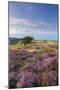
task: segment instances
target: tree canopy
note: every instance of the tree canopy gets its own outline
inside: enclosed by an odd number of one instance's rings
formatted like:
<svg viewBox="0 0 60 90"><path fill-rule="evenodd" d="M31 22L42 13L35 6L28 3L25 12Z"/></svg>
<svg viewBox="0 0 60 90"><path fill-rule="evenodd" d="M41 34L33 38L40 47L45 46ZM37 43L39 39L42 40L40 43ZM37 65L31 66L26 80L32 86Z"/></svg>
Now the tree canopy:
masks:
<svg viewBox="0 0 60 90"><path fill-rule="evenodd" d="M33 39L33 37L29 36L27 36L22 39L22 43L24 43L24 45L28 43L32 43L31 42Z"/></svg>

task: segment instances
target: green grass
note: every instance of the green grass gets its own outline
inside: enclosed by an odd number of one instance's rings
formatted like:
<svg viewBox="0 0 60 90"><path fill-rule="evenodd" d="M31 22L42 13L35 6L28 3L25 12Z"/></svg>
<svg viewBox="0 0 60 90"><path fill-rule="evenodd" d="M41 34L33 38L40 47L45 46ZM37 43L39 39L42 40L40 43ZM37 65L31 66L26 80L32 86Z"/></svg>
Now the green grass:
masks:
<svg viewBox="0 0 60 90"><path fill-rule="evenodd" d="M53 51L49 49L48 46L49 45L55 44L53 45L57 44L57 42L49 41L46 42L42 41L35 41L37 40L33 41L30 43L25 45L19 42L19 43L12 45L14 44L10 44L9 47L9 48L14 49L28 49L32 50L35 49L36 50L43 49L48 52L49 51Z"/></svg>

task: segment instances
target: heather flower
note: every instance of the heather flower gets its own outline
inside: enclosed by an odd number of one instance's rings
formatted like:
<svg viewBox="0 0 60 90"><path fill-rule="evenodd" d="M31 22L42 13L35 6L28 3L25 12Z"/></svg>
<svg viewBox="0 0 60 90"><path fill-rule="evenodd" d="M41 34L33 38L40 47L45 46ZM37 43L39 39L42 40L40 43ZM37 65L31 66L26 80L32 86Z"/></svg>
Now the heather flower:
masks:
<svg viewBox="0 0 60 90"><path fill-rule="evenodd" d="M21 71L29 71L33 72L34 71L34 67L33 63L26 63L26 65L24 65L21 69Z"/></svg>
<svg viewBox="0 0 60 90"><path fill-rule="evenodd" d="M56 56L51 58L49 56L47 59L43 59L42 63L43 65L43 67L45 67L55 62L57 58Z"/></svg>
<svg viewBox="0 0 60 90"><path fill-rule="evenodd" d="M48 56L49 58L48 53L43 53L41 56L44 58L48 58Z"/></svg>
<svg viewBox="0 0 60 90"><path fill-rule="evenodd" d="M57 85L57 81L58 83L57 78L57 72L53 71L48 71L50 72L45 73L47 72L44 73L42 77L43 77L42 84L44 86L48 86L51 85L49 86L53 85L51 86L56 85Z"/></svg>
<svg viewBox="0 0 60 90"><path fill-rule="evenodd" d="M17 87L24 87L22 88L26 87L30 87L34 86L34 84L36 81L36 74L32 72L26 71L22 71L20 74L20 78L21 76L20 81L17 82Z"/></svg>
<svg viewBox="0 0 60 90"><path fill-rule="evenodd" d="M57 53L55 52L50 52L48 53L50 57L53 57L57 55Z"/></svg>
<svg viewBox="0 0 60 90"><path fill-rule="evenodd" d="M12 72L12 70L9 74L9 79L10 81L13 77L16 81L16 72Z"/></svg>
<svg viewBox="0 0 60 90"><path fill-rule="evenodd" d="M42 63L43 62L39 61L35 64L35 67L34 65L35 70L40 71L42 71L43 67Z"/></svg>
<svg viewBox="0 0 60 90"><path fill-rule="evenodd" d="M13 87L24 87L22 88L27 87L42 86L57 85L57 71L58 73L57 68L58 64L57 55L57 51L55 47L55 49L51 47L50 48L48 44L48 47L44 46L41 46L41 49L33 51L34 52L29 52L28 50L24 49L15 49L17 50L11 49L9 52L9 78L10 86Z"/></svg>
<svg viewBox="0 0 60 90"><path fill-rule="evenodd" d="M33 56L33 60L37 61L36 62L40 60L41 61L43 59L40 53L39 52L37 53Z"/></svg>

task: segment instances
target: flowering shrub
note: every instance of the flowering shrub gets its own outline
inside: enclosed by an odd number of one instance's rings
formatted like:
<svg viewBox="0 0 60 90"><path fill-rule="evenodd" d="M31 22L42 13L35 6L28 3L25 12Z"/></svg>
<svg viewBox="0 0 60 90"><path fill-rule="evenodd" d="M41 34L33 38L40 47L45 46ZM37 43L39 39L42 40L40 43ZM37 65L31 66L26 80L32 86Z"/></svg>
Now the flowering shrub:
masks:
<svg viewBox="0 0 60 90"><path fill-rule="evenodd" d="M54 47L56 47L55 45L51 46L41 46L43 45L39 46L39 48L37 48L39 50L31 51L31 52L25 49L19 49L13 50L12 48L9 52L9 84L10 88L13 88L18 87L16 88L23 87L21 88L29 87L40 86L44 86L57 85L58 83L58 66L57 53L57 49ZM34 47L36 48L36 46Z"/></svg>
<svg viewBox="0 0 60 90"><path fill-rule="evenodd" d="M34 86L34 84L36 81L36 74L32 72L26 71L21 71L20 74L20 80L21 81L17 82L17 87L30 87Z"/></svg>
<svg viewBox="0 0 60 90"><path fill-rule="evenodd" d="M42 84L42 86L48 86L51 85L49 86L57 85L58 80L57 77L57 73L54 71L49 71L51 72L44 73L42 77L43 77Z"/></svg>
<svg viewBox="0 0 60 90"><path fill-rule="evenodd" d="M42 62L44 68L45 67L49 65L50 65L56 61L57 57L55 56L56 57L51 57L53 58L49 57L46 59L45 58Z"/></svg>
<svg viewBox="0 0 60 90"><path fill-rule="evenodd" d="M43 53L41 56L44 58L48 58L49 57L48 53Z"/></svg>
<svg viewBox="0 0 60 90"><path fill-rule="evenodd" d="M42 71L43 67L42 62L40 61L38 61L35 65L34 67L36 71Z"/></svg>

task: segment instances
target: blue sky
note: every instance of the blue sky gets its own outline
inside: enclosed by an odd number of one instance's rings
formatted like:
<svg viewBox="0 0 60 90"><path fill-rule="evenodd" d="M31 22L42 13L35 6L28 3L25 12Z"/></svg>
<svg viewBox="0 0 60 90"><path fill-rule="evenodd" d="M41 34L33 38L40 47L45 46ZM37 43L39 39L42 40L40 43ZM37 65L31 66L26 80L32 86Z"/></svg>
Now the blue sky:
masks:
<svg viewBox="0 0 60 90"><path fill-rule="evenodd" d="M58 5L54 4L55 5L51 4L47 4L33 3L16 2L9 2L9 36L12 37L22 38L26 36L32 36L36 39L42 39L53 40L57 40L57 30L58 32L57 28L58 28L57 22L57 18L58 14L57 16L58 12L57 14L58 9Z"/></svg>

